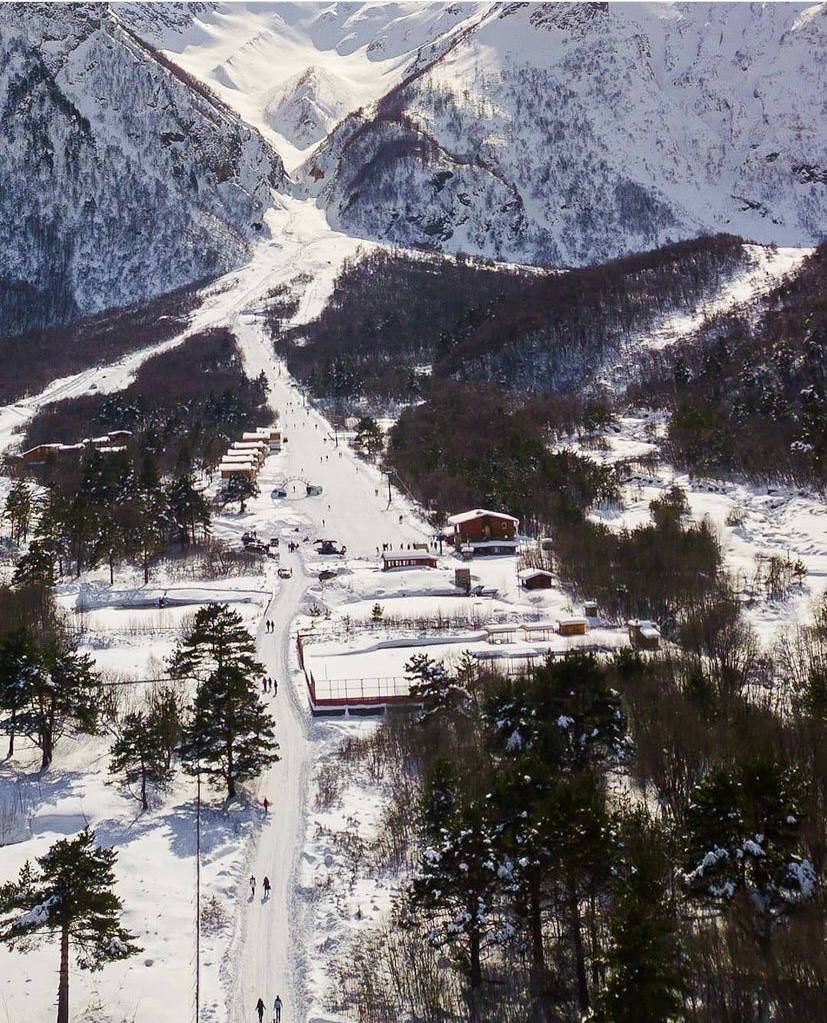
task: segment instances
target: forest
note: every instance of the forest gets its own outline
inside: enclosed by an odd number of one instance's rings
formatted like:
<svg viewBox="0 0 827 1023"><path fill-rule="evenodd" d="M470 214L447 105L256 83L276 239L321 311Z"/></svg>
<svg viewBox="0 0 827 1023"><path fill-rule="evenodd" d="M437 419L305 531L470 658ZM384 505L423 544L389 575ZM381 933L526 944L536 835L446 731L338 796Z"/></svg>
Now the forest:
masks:
<svg viewBox="0 0 827 1023"><path fill-rule="evenodd" d="M318 397L348 402L361 396L383 403L418 399L429 377L495 384L522 395L571 392L579 388L625 332L647 326L658 315L678 306L693 306L745 259L741 240L724 234L679 243L598 266L561 273L487 266L460 256L455 259L375 251L345 264L335 284L333 298L317 320L293 329L274 323L270 324L276 351L286 359L289 370Z"/></svg>
<svg viewBox="0 0 827 1023"><path fill-rule="evenodd" d="M675 463L700 473L741 473L753 478L811 482L821 487L827 482L827 242L803 262L801 269L773 290L759 306L742 306L726 316L712 317L690 341L652 357L629 396L632 401L667 408L672 413L665 453Z"/></svg>
<svg viewBox="0 0 827 1023"><path fill-rule="evenodd" d="M121 450L101 451L93 446L25 468L19 463L8 463L17 476L3 508L13 542L31 541L15 572L16 583L52 583L65 574L77 575L99 564L108 564L111 581L116 566L125 560L138 563L147 582L153 565L163 556L198 553L206 561L199 569L220 575L229 560L219 544L209 542L211 508L198 475L215 467L230 442L245 430L270 423L274 415L266 404L267 390L264 380L246 378L235 338L226 328L213 328L145 361L127 389L111 394L90 394L47 405L31 420L25 443L73 442L112 430L130 430L131 436ZM253 491L233 491L228 484L220 499L244 501ZM236 568L252 570L247 557L239 553Z"/></svg>
<svg viewBox="0 0 827 1023"><path fill-rule="evenodd" d="M0 356L4 369L0 379L0 402L5 404L41 390L54 380L94 366L112 363L131 352L164 342L179 334L186 326L189 314L199 305L198 285L171 292L152 300L74 320L67 325L33 330L14 336L0 337Z"/></svg>
<svg viewBox="0 0 827 1023"><path fill-rule="evenodd" d="M511 678L494 675L469 656L448 669L420 653L405 669L423 701L424 713L388 715L374 735L345 743L320 798L333 806L349 773L367 768L384 788L382 821L376 839L364 849L351 848L355 874L400 876L391 923L362 932L339 971L330 1009L372 1023L403 1019L564 1023L794 1023L822 1019L827 988L827 911L823 883L827 859L827 701L827 607L761 655L739 611L724 629L715 602L691 597L687 627L669 650L647 658L627 650L606 661L576 651Z"/></svg>

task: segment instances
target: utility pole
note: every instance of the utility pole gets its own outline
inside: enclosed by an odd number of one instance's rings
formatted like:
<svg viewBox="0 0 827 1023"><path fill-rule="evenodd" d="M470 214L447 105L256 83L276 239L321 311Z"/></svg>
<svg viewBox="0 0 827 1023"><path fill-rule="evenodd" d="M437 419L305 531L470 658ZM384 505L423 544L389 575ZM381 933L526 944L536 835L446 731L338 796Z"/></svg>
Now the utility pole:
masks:
<svg viewBox="0 0 827 1023"><path fill-rule="evenodd" d="M386 470L385 474L387 478L388 490L388 509L392 502L391 477L392 479L393 471L394 470L390 469Z"/></svg>
<svg viewBox="0 0 827 1023"><path fill-rule="evenodd" d="M197 774L196 823L196 975L195 998L195 1023L200 1023L200 920L201 916L200 903L201 874L200 867L201 823L200 819L201 809L201 785L200 762Z"/></svg>

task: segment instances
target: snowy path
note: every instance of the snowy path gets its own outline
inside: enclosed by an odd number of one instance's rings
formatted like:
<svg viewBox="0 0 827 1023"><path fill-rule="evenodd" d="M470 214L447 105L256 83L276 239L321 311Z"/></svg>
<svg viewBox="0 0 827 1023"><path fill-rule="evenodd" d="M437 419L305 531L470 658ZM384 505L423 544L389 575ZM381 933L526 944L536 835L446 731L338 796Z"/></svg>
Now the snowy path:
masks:
<svg viewBox="0 0 827 1023"><path fill-rule="evenodd" d="M229 1017L232 1023L248 1023L255 1019L254 1006L261 996L270 1010L276 993L285 1003L284 1019L289 1023L305 1019L300 978L304 936L297 931L294 893L305 818L305 795L310 756L308 705L290 682L290 628L310 581L300 554L289 555L284 544L281 563L293 568L293 578L279 581L279 590L265 616L277 622L274 636L259 629L259 653L272 677L279 679L279 693L273 702L281 759L256 786L261 799L266 795L272 804L270 818L261 833L248 869L259 885L255 899L250 899L246 880L241 886L239 915L232 951L234 975L229 987ZM267 521L277 523L281 514L293 521L300 516L314 535L330 535L348 546L348 555L376 558L376 547L385 541L395 545L420 541L431 532L407 501L394 491L391 507L377 473L359 462L343 444L337 450L329 423L312 409L304 409L301 395L284 369L272 356L270 343L256 326L239 317L231 324L242 346L247 372L255 375L264 370L271 388L269 403L281 413L280 423L288 440L279 459L279 474L304 476L323 487L322 497L274 505ZM266 874L273 886L271 899L263 903L260 885ZM269 500L265 469L259 508Z"/></svg>

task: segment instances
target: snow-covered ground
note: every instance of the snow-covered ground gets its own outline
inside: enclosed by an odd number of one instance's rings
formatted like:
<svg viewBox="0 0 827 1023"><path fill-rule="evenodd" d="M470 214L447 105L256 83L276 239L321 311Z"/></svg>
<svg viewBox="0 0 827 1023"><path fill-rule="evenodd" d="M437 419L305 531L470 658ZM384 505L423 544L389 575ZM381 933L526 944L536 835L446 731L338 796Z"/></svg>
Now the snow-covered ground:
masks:
<svg viewBox="0 0 827 1023"><path fill-rule="evenodd" d="M250 800L225 809L214 792L204 821L202 881L211 921L202 943L202 1021L250 1023L256 999L282 995L288 1020L328 1020L329 958L371 918L379 919L389 903L386 881L360 879L336 889L346 865L331 844L331 833L356 818L367 838L377 825L377 797L354 775L344 788L341 805L315 810L307 803L312 781L344 736L369 732L371 722L310 720L305 684L293 653L296 627L309 628L311 604L331 614L314 627L331 631L334 648L311 650L330 678L399 673L416 647L383 647L377 663L363 647L374 640L356 629L382 603L388 637L417 637L395 621L455 615L472 635L481 621L550 619L580 612L558 588L529 595L518 589L514 558L478 559L471 563L472 583L483 590L481 597L453 597L453 562L445 557L436 571L378 572L378 549L427 542L432 530L411 501L394 490L389 504L386 482L377 469L357 458L302 396L271 350L256 313L268 291L280 285L302 290L294 323L306 322L323 308L342 263L363 243L332 231L315 205L281 197L267 216L272 239L259 244L249 265L211 285L187 330L161 348L177 345L196 330L225 323L238 335L249 374L265 373L286 441L281 452L270 456L259 478L261 492L243 515L229 511L215 519L215 535L236 540L246 528L281 537L281 563L294 569L289 579L278 579L270 562L260 576L213 581L156 577L146 589L124 568L110 589L104 571L60 587L59 600L69 609L84 605L84 645L111 679L156 677L188 616L203 600L231 599L256 633L260 657L281 686L273 704L282 759L250 789ZM118 879L128 924L145 948L141 956L96 975L72 973L75 1012L114 1023L126 1019L175 1023L193 1006L194 884L193 781L179 773L173 787L145 816L107 775L107 738L69 736L59 746L53 770L40 778L33 749L0 768L0 842L0 880L12 876L23 862L87 822L119 850ZM809 591L777 607L760 603L749 612L764 633L803 614L808 601L826 587L827 551L824 504L812 495L684 479L663 466L651 477L627 485L624 509L597 513L618 525L644 520L651 498L675 481L686 487L695 515L710 514L720 525L729 564L746 572L758 553L789 553L807 562ZM0 1019L49 1018L56 950L49 948L22 958L0 949ZM128 385L139 365L159 348L53 383L43 393L0 411L0 449L14 443L14 430L47 401L91 391L113 391ZM640 456L651 450L658 423L630 415L608 439L606 458ZM321 560L305 539L324 536L347 545L347 559ZM251 873L273 883L271 900L250 899L246 880ZM799 258L779 254L765 265L760 287ZM299 482L287 499L272 499L271 490L293 477ZM446 657L483 641L470 635L446 646ZM342 571L322 585L317 571L336 563ZM322 486L318 497L301 497L304 480ZM266 794L273 808L265 820L257 803ZM263 630L266 617L277 622L274 635ZM291 538L300 544L294 555L286 549Z"/></svg>
<svg viewBox="0 0 827 1023"><path fill-rule="evenodd" d="M630 334L624 341L618 358L602 368L597 377L597 382L611 392L619 393L634 376L641 352L647 350L662 350L687 339L700 328L706 319L730 312L739 306L746 305L767 294L785 278L796 271L803 261L814 250L803 247L771 247L746 244L747 265L706 300L693 309L665 315L648 329Z"/></svg>
<svg viewBox="0 0 827 1023"><path fill-rule="evenodd" d="M804 586L780 602L756 595L744 608L747 616L764 642L771 643L781 628L810 618L814 607L827 590L827 506L822 495L792 486L751 484L741 480L702 479L677 470L663 461L635 469L622 487L622 506L597 509L592 516L614 528L633 527L650 521L649 503L675 484L685 490L693 517L698 520L708 517L719 533L726 565L741 590L750 590L760 559L775 556L802 561L808 570ZM605 433L605 450L588 445L583 453L605 463L644 458L657 450L657 438L666 426L662 414L641 412L618 417L618 430Z"/></svg>

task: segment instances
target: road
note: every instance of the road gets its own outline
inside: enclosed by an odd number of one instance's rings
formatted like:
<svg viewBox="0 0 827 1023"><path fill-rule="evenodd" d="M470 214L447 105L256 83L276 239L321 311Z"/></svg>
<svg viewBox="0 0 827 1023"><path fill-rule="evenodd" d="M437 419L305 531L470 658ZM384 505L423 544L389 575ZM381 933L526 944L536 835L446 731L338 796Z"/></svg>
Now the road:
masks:
<svg viewBox="0 0 827 1023"><path fill-rule="evenodd" d="M281 758L258 784L259 798L267 796L272 806L250 861L249 872L257 878L257 895L251 900L246 879L241 886L234 944L235 971L229 994L229 1015L233 1023L256 1023L255 1004L261 996L270 1010L276 993L283 999L285 1023L304 1023L299 965L303 951L303 935L297 932L294 893L303 834L308 777L312 758L312 733L304 692L290 683L290 628L311 580L300 554L290 554L283 543L281 564L292 567L292 579L279 581L279 588L264 617L275 621L275 634L267 634L262 623L257 636L259 655L271 676L279 680L279 692L273 703ZM272 522L278 519L279 507L293 518L300 514L313 535L328 535L347 545L349 556L376 558L376 548L384 542L397 545L423 541L429 534L428 526L395 491L390 507L379 475L358 461L345 445L336 446L329 423L313 409L306 409L292 379L272 355L272 347L257 325L238 316L231 325L241 344L246 370L252 376L264 371L270 386L270 404L280 412L280 425L288 438L277 474L299 475L323 486L322 496L273 506ZM270 901L262 901L261 882L266 875L273 885ZM261 479L262 491L268 492L271 484L266 468Z"/></svg>

